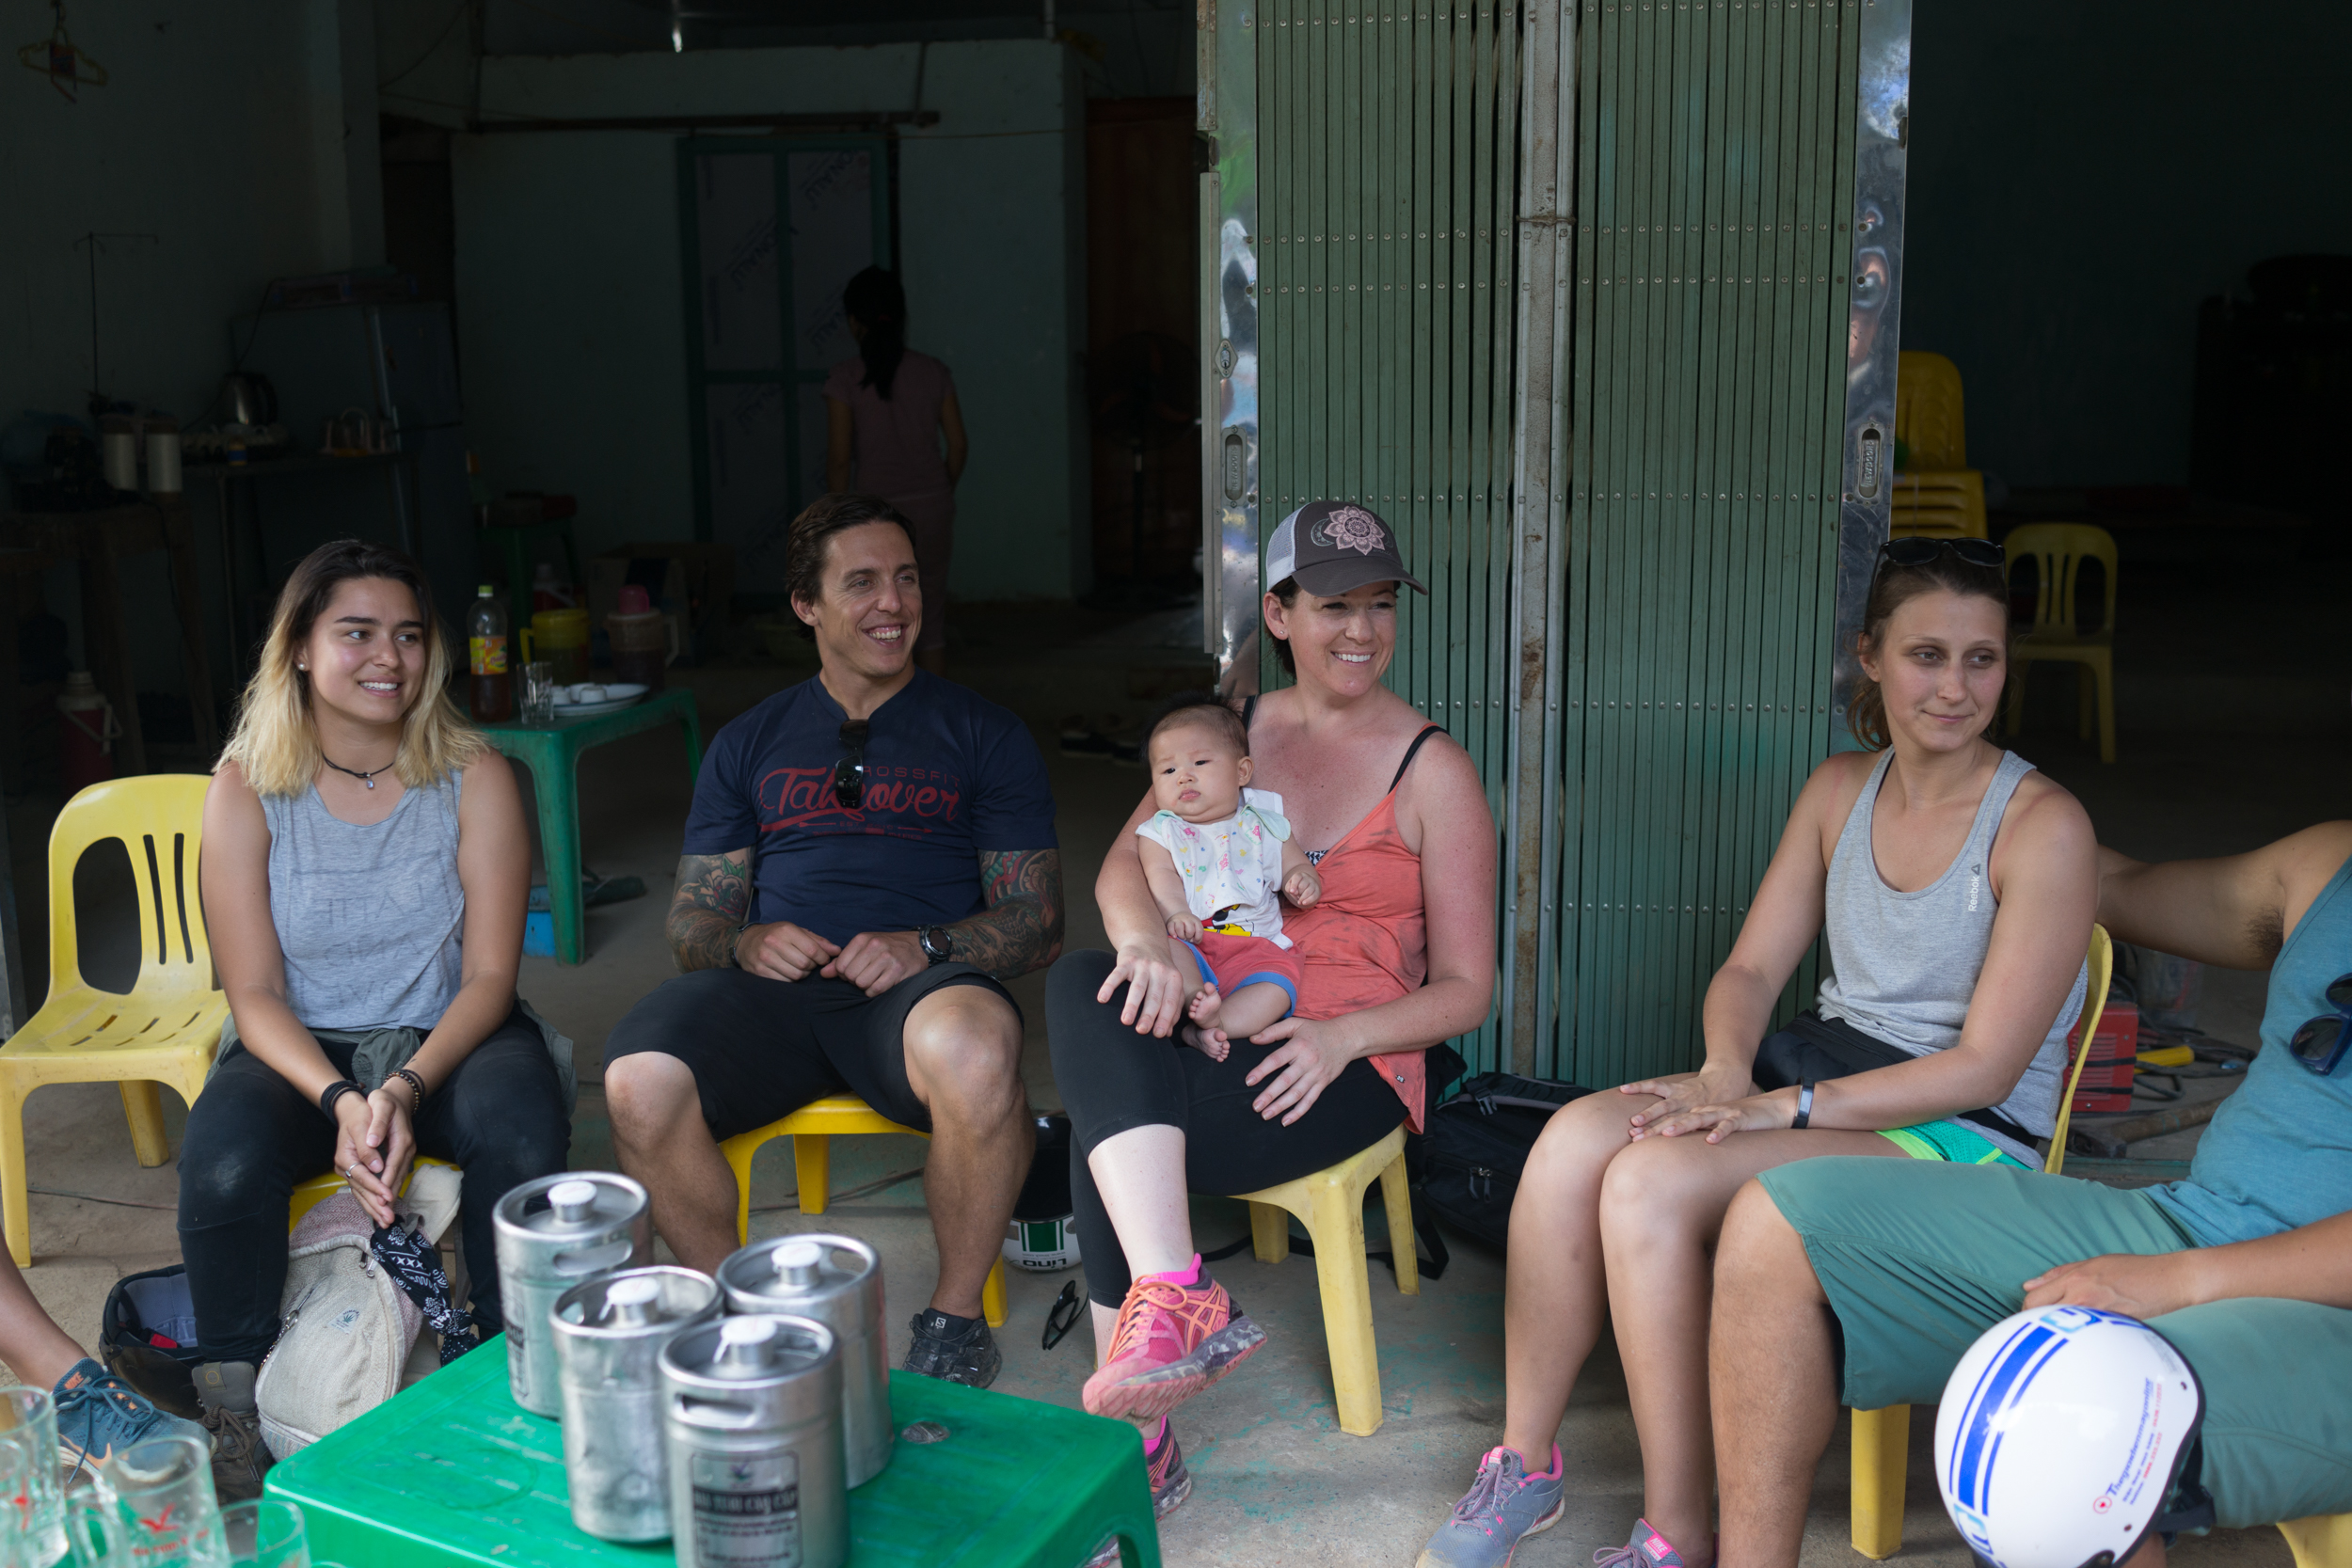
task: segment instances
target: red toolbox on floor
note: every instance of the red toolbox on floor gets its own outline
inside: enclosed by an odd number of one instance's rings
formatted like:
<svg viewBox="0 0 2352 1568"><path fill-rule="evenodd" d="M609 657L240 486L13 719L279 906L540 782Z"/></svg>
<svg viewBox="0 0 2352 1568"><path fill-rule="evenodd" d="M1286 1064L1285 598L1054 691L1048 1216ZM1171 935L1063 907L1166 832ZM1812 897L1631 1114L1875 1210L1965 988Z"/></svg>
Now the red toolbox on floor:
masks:
<svg viewBox="0 0 2352 1568"><path fill-rule="evenodd" d="M2138 1012L2135 1004L2111 1000L2104 1011L2090 1041L2090 1053L2074 1094L2072 1109L2075 1115L2129 1111L2132 1106L2131 1096L2138 1037ZM2068 1035L2070 1061L2080 1041L2080 1022Z"/></svg>

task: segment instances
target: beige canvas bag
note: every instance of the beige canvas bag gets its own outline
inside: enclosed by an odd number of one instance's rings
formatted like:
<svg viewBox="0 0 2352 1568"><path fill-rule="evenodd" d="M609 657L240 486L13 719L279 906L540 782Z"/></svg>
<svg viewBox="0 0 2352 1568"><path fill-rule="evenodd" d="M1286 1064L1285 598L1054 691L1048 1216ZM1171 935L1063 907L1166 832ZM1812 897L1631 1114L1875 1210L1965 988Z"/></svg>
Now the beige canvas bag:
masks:
<svg viewBox="0 0 2352 1568"><path fill-rule="evenodd" d="M302 1218L290 1239L289 1266L281 1302L281 1334L261 1367L255 1386L263 1437L274 1457L285 1458L390 1398L414 1378L407 1372L422 1326L422 1314L373 1256L371 1243L375 1225L347 1189L321 1201ZM395 1211L404 1223L437 1243L458 1212L460 1172L443 1165L418 1165ZM428 1349L417 1376L438 1364Z"/></svg>

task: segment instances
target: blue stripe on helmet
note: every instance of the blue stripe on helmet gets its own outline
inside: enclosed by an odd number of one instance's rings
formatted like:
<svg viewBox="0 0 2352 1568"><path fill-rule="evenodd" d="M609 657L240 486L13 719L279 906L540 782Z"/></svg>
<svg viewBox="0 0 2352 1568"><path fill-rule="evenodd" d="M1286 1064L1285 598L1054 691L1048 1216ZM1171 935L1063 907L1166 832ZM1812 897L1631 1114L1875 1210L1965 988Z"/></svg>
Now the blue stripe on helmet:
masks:
<svg viewBox="0 0 2352 1568"><path fill-rule="evenodd" d="M1990 1478L1990 1449L1998 1444L1992 1418L2007 1404L2011 1389L2043 1348L2051 1346L2060 1338L2057 1332L2037 1323L2026 1325L2001 1349L1979 1379L1963 1420L1952 1471L1954 1494L1979 1513L1986 1511L1983 1494Z"/></svg>

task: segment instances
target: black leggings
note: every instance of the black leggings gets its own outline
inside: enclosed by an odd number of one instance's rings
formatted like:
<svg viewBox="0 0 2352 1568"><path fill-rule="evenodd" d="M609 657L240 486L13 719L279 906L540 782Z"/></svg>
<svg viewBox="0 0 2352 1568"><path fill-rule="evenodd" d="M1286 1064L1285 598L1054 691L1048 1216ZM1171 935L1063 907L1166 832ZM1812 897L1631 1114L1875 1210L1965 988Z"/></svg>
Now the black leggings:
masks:
<svg viewBox="0 0 2352 1568"><path fill-rule="evenodd" d="M336 1126L276 1071L239 1045L223 1060L189 1112L180 1164L179 1233L204 1359L258 1363L277 1338L287 1265L289 1201L293 1187L327 1170L335 1154ZM419 1153L452 1162L463 1171L462 1242L475 1314L485 1337L501 1328L492 1212L499 1197L524 1181L565 1169L571 1134L558 1076L537 1026L518 1009L463 1060L425 1103L413 1125ZM338 1073L350 1072L354 1046L320 1042Z"/></svg>
<svg viewBox="0 0 2352 1568"><path fill-rule="evenodd" d="M1120 1022L1124 989L1104 1005L1094 998L1116 962L1107 951L1089 950L1070 953L1054 965L1048 979L1047 1019L1056 1082L1072 1120L1071 1185L1089 1297L1105 1307L1118 1308L1131 1285L1130 1269L1091 1176L1087 1156L1097 1145L1120 1132L1146 1125L1171 1125L1185 1132L1187 1190L1220 1196L1239 1195L1310 1174L1368 1148L1405 1119L1404 1102L1368 1059L1349 1063L1297 1122L1287 1128L1250 1108L1266 1085L1247 1085L1248 1072L1275 1049L1237 1037L1222 1063L1179 1042L1140 1034Z"/></svg>

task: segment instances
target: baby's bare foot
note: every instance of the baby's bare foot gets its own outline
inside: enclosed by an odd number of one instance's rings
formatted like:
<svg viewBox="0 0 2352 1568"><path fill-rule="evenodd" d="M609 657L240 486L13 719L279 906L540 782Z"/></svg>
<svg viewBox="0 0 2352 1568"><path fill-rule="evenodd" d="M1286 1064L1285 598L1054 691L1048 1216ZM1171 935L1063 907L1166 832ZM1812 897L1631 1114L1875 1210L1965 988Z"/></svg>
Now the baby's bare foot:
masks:
<svg viewBox="0 0 2352 1568"><path fill-rule="evenodd" d="M1222 1030L1213 1026L1188 1022L1181 1026L1179 1033L1184 1041L1217 1061L1225 1060L1230 1053L1230 1037Z"/></svg>
<svg viewBox="0 0 2352 1568"><path fill-rule="evenodd" d="M1213 983L1204 985L1195 995L1187 1006L1187 1015L1192 1021L1207 1029L1214 1029L1220 1023L1222 997L1216 986Z"/></svg>

